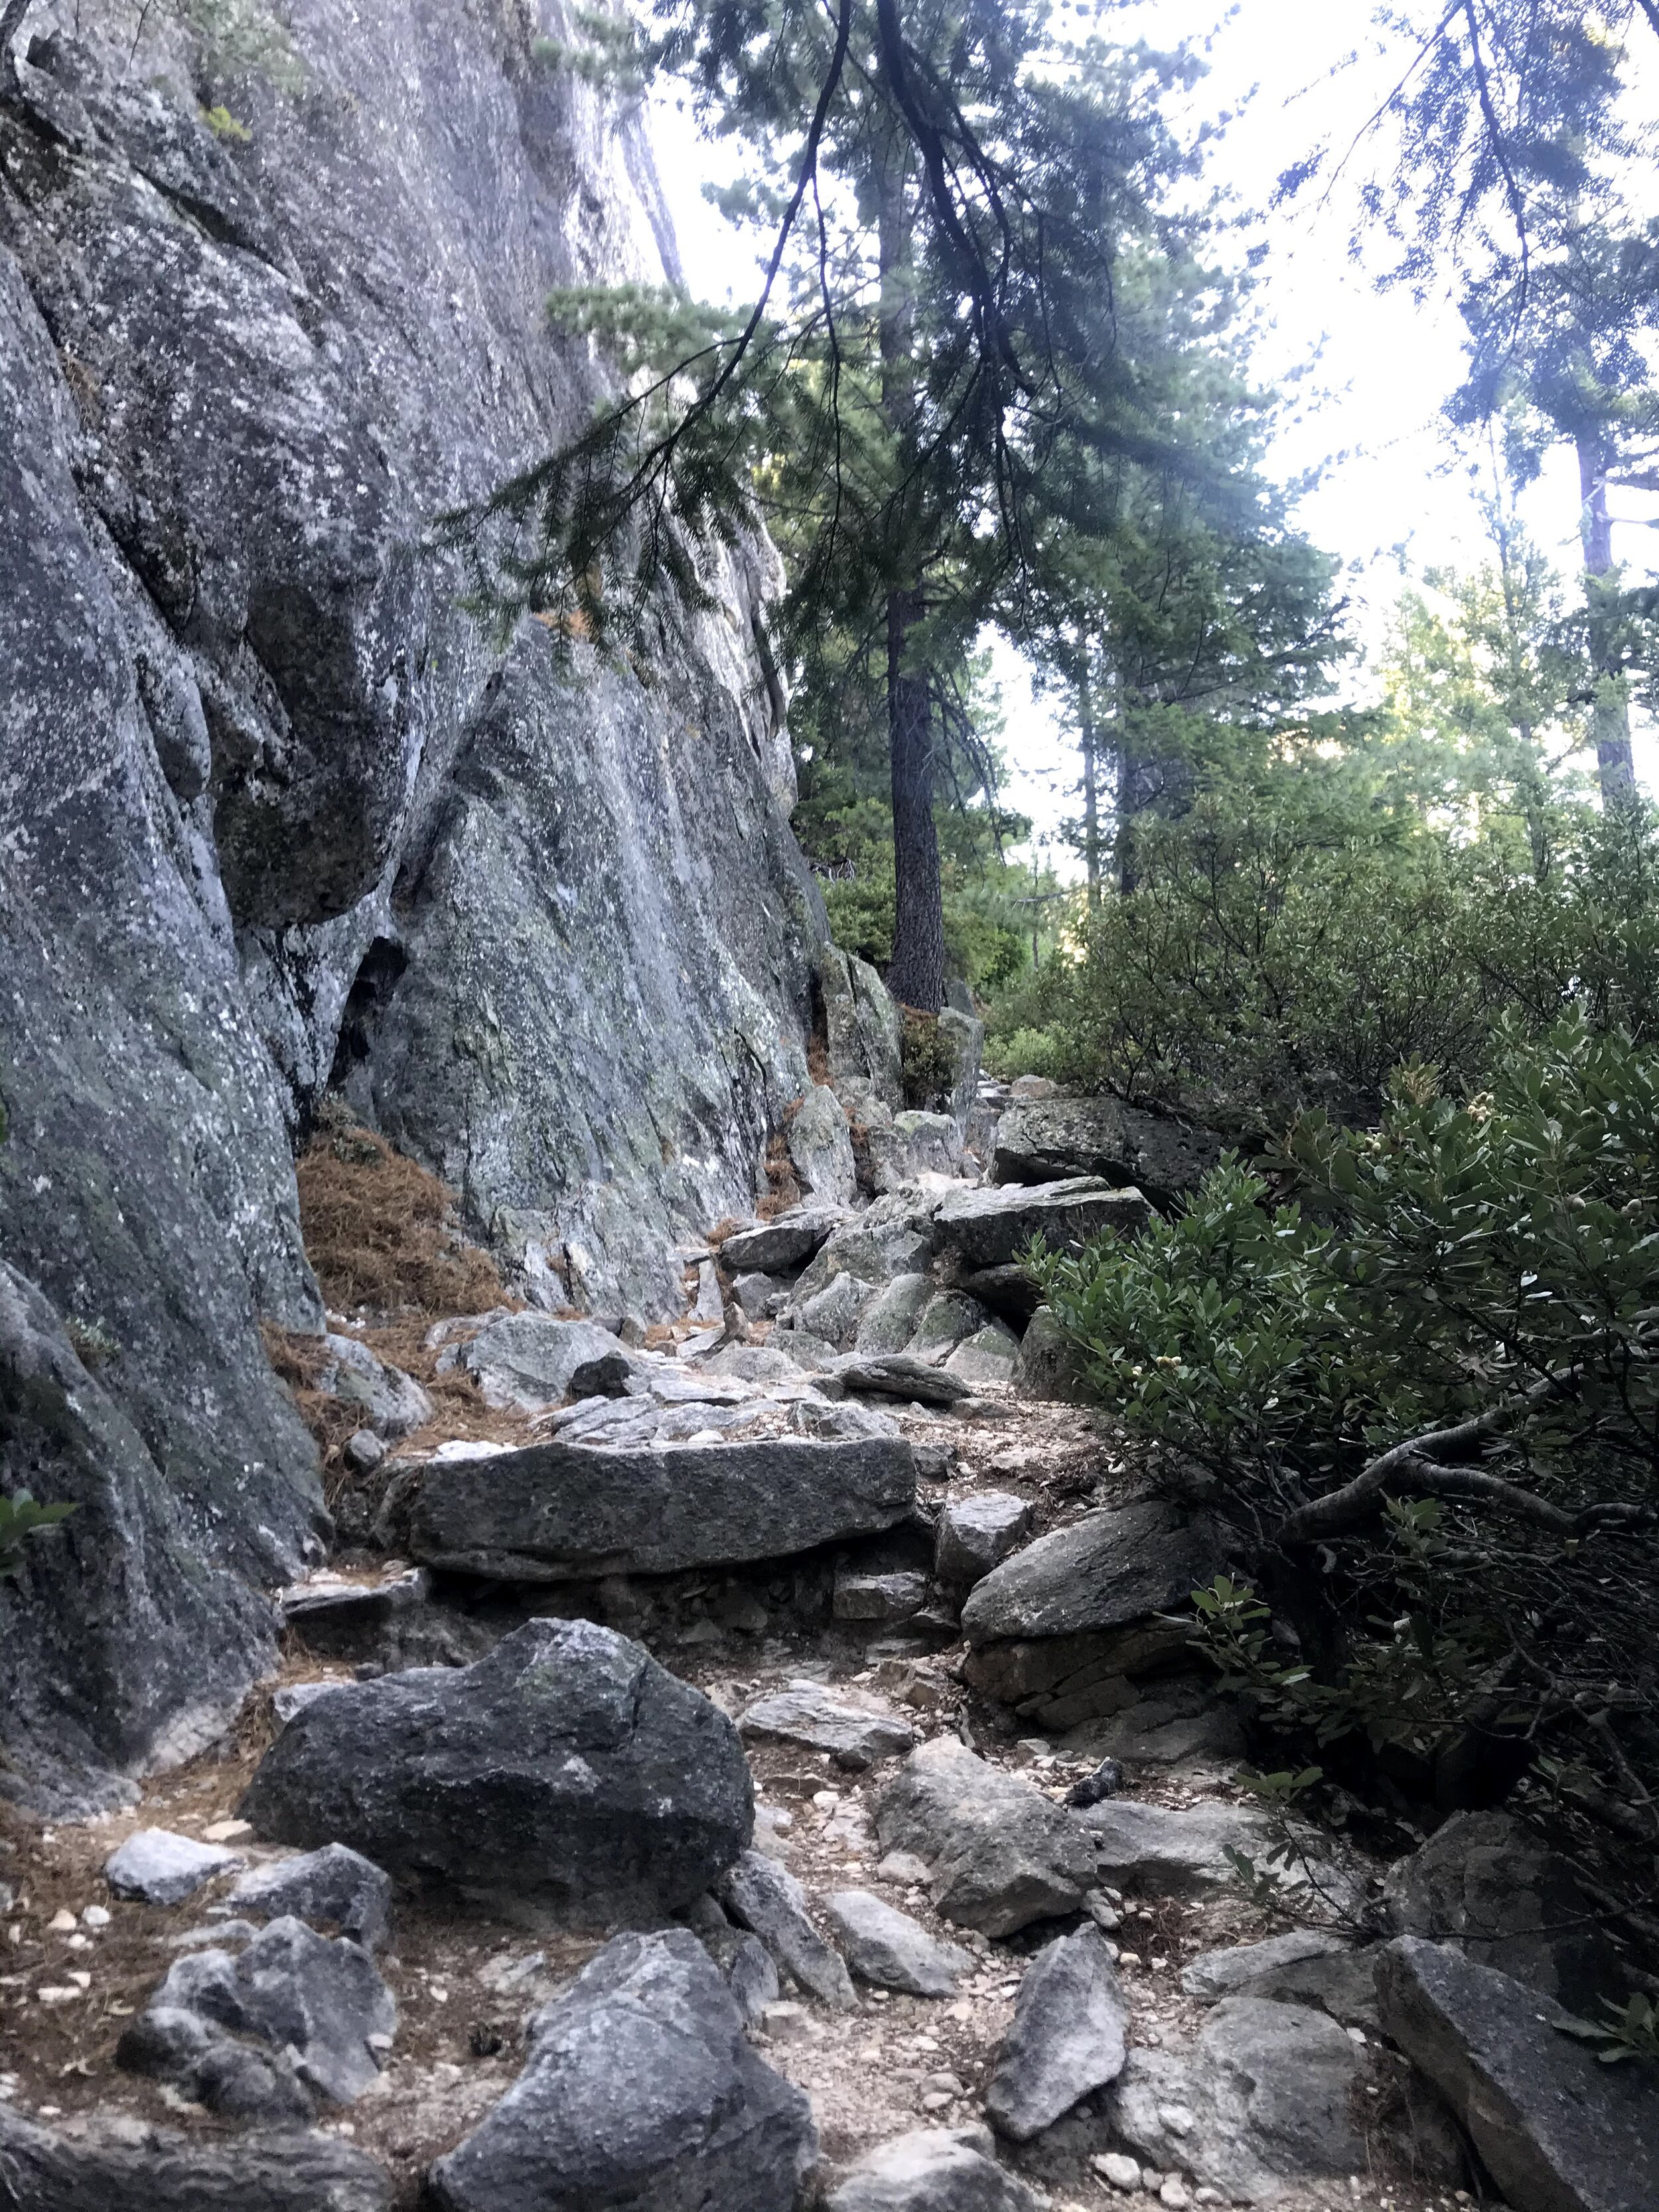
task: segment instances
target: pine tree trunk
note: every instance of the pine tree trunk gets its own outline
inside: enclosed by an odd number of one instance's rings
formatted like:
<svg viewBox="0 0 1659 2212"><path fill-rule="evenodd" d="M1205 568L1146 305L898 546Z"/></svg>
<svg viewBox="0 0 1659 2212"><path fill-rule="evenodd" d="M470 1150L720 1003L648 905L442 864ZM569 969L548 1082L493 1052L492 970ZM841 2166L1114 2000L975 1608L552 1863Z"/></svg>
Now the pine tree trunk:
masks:
<svg viewBox="0 0 1659 2212"><path fill-rule="evenodd" d="M919 1011L937 1013L943 1006L945 965L939 847L933 809L933 738L927 678L907 665L911 631L922 613L919 592L901 592L889 597L887 684L896 886L894 950L886 980L894 999Z"/></svg>
<svg viewBox="0 0 1659 2212"><path fill-rule="evenodd" d="M1592 580L1592 671L1598 691L1592 711L1592 733L1596 756L1598 782L1604 806L1610 811L1633 804L1636 790L1628 709L1617 653L1597 643L1600 625L1595 618L1594 584L1611 574L1613 563L1605 459L1596 444L1582 438L1577 447L1582 495L1581 532L1587 575Z"/></svg>
<svg viewBox="0 0 1659 2212"><path fill-rule="evenodd" d="M933 810L933 770L931 693L927 670L915 665L915 634L925 614L925 598L917 580L891 590L888 597L886 683L895 860L895 933L886 984L895 999L921 1012L936 1013L943 1007L945 965L939 847ZM907 467L917 406L911 349L914 314L910 221L906 187L908 159L902 145L891 147L879 184L878 235L880 284L879 328L884 410ZM902 538L908 518L896 510L889 525Z"/></svg>
<svg viewBox="0 0 1659 2212"><path fill-rule="evenodd" d="M1085 806L1085 853L1088 909L1091 916L1098 913L1101 896L1101 878L1098 792L1098 743L1094 718L1093 700L1086 667L1079 674L1078 688L1078 708L1083 766L1083 787Z"/></svg>

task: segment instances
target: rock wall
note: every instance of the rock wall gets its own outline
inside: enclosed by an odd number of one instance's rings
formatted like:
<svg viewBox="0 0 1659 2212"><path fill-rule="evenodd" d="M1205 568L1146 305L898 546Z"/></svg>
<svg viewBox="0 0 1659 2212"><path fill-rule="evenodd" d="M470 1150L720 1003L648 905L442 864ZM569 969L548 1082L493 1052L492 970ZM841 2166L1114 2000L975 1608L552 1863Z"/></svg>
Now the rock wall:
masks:
<svg viewBox="0 0 1659 2212"><path fill-rule="evenodd" d="M458 605L459 574L428 544L434 515L487 492L583 417L599 390L587 350L549 337L544 302L553 285L672 272L673 246L639 120L534 52L565 23L546 0L294 0L278 20L254 0L33 0L0 66L0 1252L62 1315L154 1468L173 1543L258 1586L291 1571L322 1523L311 1447L263 1358L258 1324L321 1325L298 1233L290 1152L329 1082L449 1181L535 1297L666 1310L676 1296L672 1243L751 1200L766 1132L806 1083L803 1045L823 913L786 825L793 783L779 701L755 644L776 562L763 544L707 559L711 612L664 611L652 668L599 667L531 620L503 649ZM46 1597L34 1565L0 1598L2 1633ZM137 1722L102 1745L112 1771L144 1761ZM263 1629L240 1638L239 1680L258 1664Z"/></svg>

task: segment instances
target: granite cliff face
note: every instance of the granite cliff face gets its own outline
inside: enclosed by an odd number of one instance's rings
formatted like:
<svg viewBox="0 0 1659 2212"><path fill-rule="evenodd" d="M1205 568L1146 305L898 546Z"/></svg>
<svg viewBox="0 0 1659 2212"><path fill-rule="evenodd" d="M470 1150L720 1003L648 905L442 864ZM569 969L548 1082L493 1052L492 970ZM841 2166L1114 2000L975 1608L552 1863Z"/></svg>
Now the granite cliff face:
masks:
<svg viewBox="0 0 1659 2212"><path fill-rule="evenodd" d="M767 1133L798 1093L822 910L788 831L790 754L755 639L775 565L769 547L708 558L713 612L668 609L649 678L566 656L533 621L502 650L458 604L459 576L428 544L434 515L486 492L582 416L599 388L587 353L548 336L544 302L553 285L672 271L673 248L640 122L535 52L563 19L546 0L294 0L280 16L235 0L13 0L0 71L0 1252L21 1279L3 1354L5 1487L82 1499L73 1543L84 1561L115 1547L143 1631L219 1711L263 1662L271 1630L246 1592L293 1571L325 1526L310 1444L263 1357L258 1324L321 1327L295 1206L291 1148L328 1085L450 1182L533 1299L669 1308L674 1243L752 1199ZM155 1756L188 1699L178 1687L108 1721L87 1697L75 1747L52 1740L49 1698L12 1722L6 1787L77 1802ZM0 1595L9 1668L65 1680L42 1621L68 1600L33 1561ZM121 1449L82 1485L88 1389ZM162 1561L194 1563L199 1604L158 1598ZM31 1376L58 1375L46 1413Z"/></svg>

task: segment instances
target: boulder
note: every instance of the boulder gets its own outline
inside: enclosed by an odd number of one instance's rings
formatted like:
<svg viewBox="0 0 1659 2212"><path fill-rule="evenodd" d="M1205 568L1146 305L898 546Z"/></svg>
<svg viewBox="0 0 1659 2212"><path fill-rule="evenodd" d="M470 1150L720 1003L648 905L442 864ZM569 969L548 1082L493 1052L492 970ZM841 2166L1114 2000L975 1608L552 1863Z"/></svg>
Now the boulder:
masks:
<svg viewBox="0 0 1659 2212"><path fill-rule="evenodd" d="M751 1270L738 1274L732 1285L732 1298L750 1322L772 1319L788 1300L791 1285L782 1274Z"/></svg>
<svg viewBox="0 0 1659 2212"><path fill-rule="evenodd" d="M977 1585L963 1610L963 1631L975 1650L997 1641L1045 1638L1127 1629L1160 1612L1189 1609L1192 1589L1207 1581L1219 1563L1218 1540L1211 1527L1160 1501L1092 1511L1014 1554Z"/></svg>
<svg viewBox="0 0 1659 2212"><path fill-rule="evenodd" d="M994 1937L1004 1937L1036 1921L1079 1911L1096 1880L1094 1847L1075 1819L1026 1783L985 1763L954 1737L939 1737L918 1747L878 1802L874 1816L883 1850L910 1854L928 1866L932 1901L944 1917Z"/></svg>
<svg viewBox="0 0 1659 2212"><path fill-rule="evenodd" d="M1010 1380L1019 1349L1019 1340L1005 1323L992 1319L963 1340L945 1360L945 1371L978 1389L986 1384L1004 1385Z"/></svg>
<svg viewBox="0 0 1659 2212"><path fill-rule="evenodd" d="M902 1570L864 1570L844 1566L836 1570L832 1596L832 1615L838 1620L872 1622L897 1622L910 1620L925 1607L928 1595L927 1577L919 1571Z"/></svg>
<svg viewBox="0 0 1659 2212"><path fill-rule="evenodd" d="M570 1389L573 1375L588 1363L628 1356L616 1336L592 1321L557 1319L549 1313L532 1311L509 1314L492 1321L459 1350L459 1361L476 1382L487 1404L496 1408L537 1410L562 1400Z"/></svg>
<svg viewBox="0 0 1659 2212"><path fill-rule="evenodd" d="M805 1265L846 1218L842 1209L805 1206L793 1209L756 1227L743 1229L725 1238L719 1249L721 1264L736 1273L749 1270L781 1276Z"/></svg>
<svg viewBox="0 0 1659 2212"><path fill-rule="evenodd" d="M920 1273L894 1278L866 1308L859 1320L853 1348L860 1354L894 1354L903 1351L910 1345L924 1312L935 1293L931 1278Z"/></svg>
<svg viewBox="0 0 1659 2212"><path fill-rule="evenodd" d="M954 1590L965 1590L981 1580L1012 1551L1030 1527L1033 1510L1030 1502L1008 1492L987 1491L949 1502L939 1517L934 1571L941 1584Z"/></svg>
<svg viewBox="0 0 1659 2212"><path fill-rule="evenodd" d="M566 1993L533 2016L528 2060L517 2081L471 2135L432 2167L428 2186L445 2212L658 2212L716 2205L721 2212L793 2212L817 2150L808 2100L767 2066L746 2042L740 2015L717 1969L689 1931L617 1936L581 1972Z"/></svg>
<svg viewBox="0 0 1659 2212"><path fill-rule="evenodd" d="M290 1916L313 1925L319 1921L337 1926L340 1933L372 1951L384 1941L390 1925L391 1882L386 1874L364 1856L335 1842L319 1850L254 1868L240 1877L226 1900L237 1911L264 1920Z"/></svg>
<svg viewBox="0 0 1659 2212"><path fill-rule="evenodd" d="M367 1659L388 1630L394 1630L430 1600L430 1578L422 1570L410 1570L368 1584L337 1580L307 1581L279 1592L276 1610L284 1627L296 1633L308 1651L319 1656Z"/></svg>
<svg viewBox="0 0 1659 2212"><path fill-rule="evenodd" d="M906 1348L913 1357L942 1365L963 1341L987 1325L991 1316L976 1300L958 1290L938 1291L929 1302Z"/></svg>
<svg viewBox="0 0 1659 2212"><path fill-rule="evenodd" d="M1133 1886L1150 1894L1191 1894L1235 1881L1236 1869L1227 1853L1234 1850L1262 1862L1277 1838L1275 1824L1267 1814L1253 1808L1210 1802L1177 1809L1115 1796L1072 1814L1089 1837L1102 1877L1117 1886Z"/></svg>
<svg viewBox="0 0 1659 2212"><path fill-rule="evenodd" d="M1020 1260L1036 1237L1042 1236L1051 1250L1078 1251L1091 1239L1107 1233L1131 1235L1146 1224L1151 1211L1140 1192L1090 1177L1079 1177L1041 1186L1011 1185L969 1189L946 1198L933 1218L938 1241L965 1271L1003 1266Z"/></svg>
<svg viewBox="0 0 1659 2212"><path fill-rule="evenodd" d="M181 2134L124 2116L57 2134L27 2119L0 2100L0 2172L6 2179L8 2212L390 2212L392 2177L368 2154L332 2136L288 2128L278 2134L247 2134L235 2139Z"/></svg>
<svg viewBox="0 0 1659 2212"><path fill-rule="evenodd" d="M989 1179L996 1185L1040 1185L1081 1176L1103 1178L1114 1184L1133 1184L1162 1209L1189 1193L1218 1162L1226 1146L1214 1132L1125 1105L1114 1098L1055 1098L1012 1101L999 1121Z"/></svg>
<svg viewBox="0 0 1659 2212"><path fill-rule="evenodd" d="M828 2212L1041 2212L1047 2201L1018 2177L995 2162L988 2130L921 2130L886 2142L866 2155L828 2197Z"/></svg>
<svg viewBox="0 0 1659 2212"><path fill-rule="evenodd" d="M1327 1929L1303 1929L1256 1943L1202 1954L1182 1973L1182 1991L1207 2004L1233 1994L1316 2007L1345 2027L1379 2029L1381 2025L1375 1978L1376 1946L1357 1946L1351 1938Z"/></svg>
<svg viewBox="0 0 1659 2212"><path fill-rule="evenodd" d="M1008 1379L1017 1395L1041 1401L1070 1403L1087 1402L1088 1392L1076 1352L1048 1305L1038 1304L1031 1315Z"/></svg>
<svg viewBox="0 0 1659 2212"><path fill-rule="evenodd" d="M876 1296L874 1285L844 1271L836 1274L825 1287L799 1304L796 1309L801 1326L824 1342L843 1348L851 1346L861 1316Z"/></svg>
<svg viewBox="0 0 1659 2212"><path fill-rule="evenodd" d="M1182 2171L1237 2204L1271 2203L1299 2184L1334 2181L1367 2170L1367 2149L1354 2114L1362 2057L1345 2031L1323 2014L1299 2007L1235 1997L1217 2004L1193 2044L1163 2049L1133 2049L1112 2097L1111 2117L1116 2133L1146 2164L1163 2172Z"/></svg>
<svg viewBox="0 0 1659 2212"><path fill-rule="evenodd" d="M222 1846L209 1844L161 1829L143 1829L129 1835L105 1862L104 1875L113 1893L153 1905L169 1905L180 1903L212 1878L245 1863L236 1853Z"/></svg>
<svg viewBox="0 0 1659 2212"><path fill-rule="evenodd" d="M927 1997L953 1996L958 1981L975 1967L973 1954L934 1937L915 1919L866 1891L836 1892L827 1899L824 1910L842 1943L850 1971L859 1979L872 1985Z"/></svg>
<svg viewBox="0 0 1659 2212"><path fill-rule="evenodd" d="M1639 2063L1603 2065L1591 2049L1561 2031L1566 2014L1527 1984L1474 1960L1455 1948L1405 1936L1383 1947L1376 1978L1384 2029L1443 2095L1465 2125L1486 2168L1516 2212L1648 2212L1659 2200L1659 2090L1650 2069Z"/></svg>
<svg viewBox="0 0 1659 2212"><path fill-rule="evenodd" d="M837 1765L853 1771L863 1770L881 1759L907 1753L915 1743L915 1730L894 1715L852 1704L813 1680L799 1680L748 1707L738 1718L739 1735L750 1742L789 1742L830 1753Z"/></svg>
<svg viewBox="0 0 1659 2212"><path fill-rule="evenodd" d="M274 1920L235 1957L223 1949L202 1949L177 1959L142 2014L125 2030L117 2051L118 2063L132 2070L169 2080L187 2096L233 2116L281 2119L309 2114L309 2100L292 2094L296 2084L337 2106L351 2103L376 2080L397 2026L397 2007L366 1950L345 1938L330 1941L292 1917Z"/></svg>
<svg viewBox="0 0 1659 2212"><path fill-rule="evenodd" d="M1003 2042L986 2098L987 2114L999 2131L1018 2142L1029 2142L1091 2093L1115 2080L1124 2068L1129 2006L1111 1953L1097 1928L1086 1926L1048 1945L1027 1968L1019 1986L1013 2021Z"/></svg>
<svg viewBox="0 0 1659 2212"><path fill-rule="evenodd" d="M856 2002L844 1963L813 1926L807 1911L805 1892L798 1880L775 1860L759 1850L744 1850L715 1886L715 1896L734 1920L759 1937L776 1962L811 1993L836 2010L850 2009Z"/></svg>
<svg viewBox="0 0 1659 2212"><path fill-rule="evenodd" d="M952 1115L911 1110L895 1113L889 1127L871 1126L866 1140L876 1188L883 1194L898 1191L927 1176L953 1178L963 1174L963 1129Z"/></svg>
<svg viewBox="0 0 1659 2212"><path fill-rule="evenodd" d="M786 1140L791 1164L799 1186L812 1201L838 1206L849 1204L857 1193L857 1175L846 1113L830 1087L811 1083L786 1119Z"/></svg>
<svg viewBox="0 0 1659 2212"><path fill-rule="evenodd" d="M533 1620L468 1668L420 1668L337 1688L298 1712L263 1758L243 1802L242 1813L264 1836L308 1847L344 1841L398 1878L468 1900L545 1914L580 1927L671 1912L707 1889L747 1843L752 1826L752 1789L737 1732L724 1713L623 1637L586 1621Z"/></svg>
<svg viewBox="0 0 1659 2212"><path fill-rule="evenodd" d="M971 1383L906 1353L884 1356L856 1354L837 1364L834 1372L843 1389L891 1396L927 1405L950 1407L973 1395Z"/></svg>
<svg viewBox="0 0 1659 2212"><path fill-rule="evenodd" d="M843 1271L866 1283L883 1285L904 1274L927 1272L935 1247L933 1218L938 1200L902 1193L879 1197L866 1210L839 1224L804 1272L795 1290L798 1301L812 1297Z"/></svg>
<svg viewBox="0 0 1659 2212"><path fill-rule="evenodd" d="M1595 2014L1601 1997L1620 1986L1621 1959L1575 1879L1573 1867L1505 1812L1455 1813L1417 1851L1389 1869L1384 1906L1396 1932L1459 1945L1476 1962L1497 1968L1574 2009Z"/></svg>
<svg viewBox="0 0 1659 2212"><path fill-rule="evenodd" d="M435 1407L423 1388L404 1370L382 1361L366 1344L340 1334L329 1334L324 1340L326 1358L317 1375L316 1388L361 1408L361 1417L375 1436L390 1440L404 1437L432 1419Z"/></svg>
<svg viewBox="0 0 1659 2212"><path fill-rule="evenodd" d="M939 1036L951 1050L956 1067L944 1109L954 1120L959 1130L965 1131L978 1095L985 1035L984 1024L974 1015L972 997L965 984L947 987L952 993L960 988L961 999L946 1004L939 1015Z"/></svg>
<svg viewBox="0 0 1659 2212"><path fill-rule="evenodd" d="M782 1558L836 1540L883 1531L901 1521L914 1506L915 1477L910 1449L900 1437L876 1437L836 1441L777 1437L707 1448L614 1449L604 1453L560 1442L472 1461L425 1465L411 1499L407 1540L413 1556L429 1564L507 1581L547 1583Z"/></svg>
<svg viewBox="0 0 1659 2212"><path fill-rule="evenodd" d="M821 949L817 980L825 1018L828 1059L836 1091L849 1099L872 1099L896 1111L903 1106L902 1059L902 1030L898 1009L873 967L855 956L828 945Z"/></svg>

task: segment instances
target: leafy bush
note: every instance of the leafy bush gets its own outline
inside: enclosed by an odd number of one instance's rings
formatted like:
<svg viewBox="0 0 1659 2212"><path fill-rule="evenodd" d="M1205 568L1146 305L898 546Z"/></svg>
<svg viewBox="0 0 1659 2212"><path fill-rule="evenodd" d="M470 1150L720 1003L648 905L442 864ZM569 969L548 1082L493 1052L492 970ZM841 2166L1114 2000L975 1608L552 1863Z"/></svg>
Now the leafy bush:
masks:
<svg viewBox="0 0 1659 2212"><path fill-rule="evenodd" d="M1356 1733L1432 1764L1477 1734L1530 1741L1561 1787L1633 1832L1659 1837L1659 1817L1644 1798L1659 1778L1659 1051L1578 1017L1530 1041L1518 1022L1499 1031L1491 1091L1456 1102L1421 1066L1399 1070L1376 1132L1339 1128L1317 1113L1302 1119L1272 1170L1298 1186L1300 1202L1269 1206L1267 1176L1224 1162L1178 1218L1070 1258L1034 1254L1033 1267L1095 1392L1188 1489L1201 1489L1230 1526L1249 1582L1201 1610L1211 1644L1231 1675L1327 1743Z"/></svg>
<svg viewBox="0 0 1659 2212"><path fill-rule="evenodd" d="M907 1006L902 1008L902 1074L907 1105L913 1109L938 1111L949 1098L957 1075L957 1053L937 1017Z"/></svg>
<svg viewBox="0 0 1659 2212"><path fill-rule="evenodd" d="M1006 1065L1004 1040L1022 1030L1046 1036L1045 1071L1082 1087L1169 1105L1238 1133L1275 1133L1299 1110L1320 1105L1348 1119L1376 1119L1395 1066L1417 1059L1439 1066L1450 1087L1473 1091L1486 1080L1505 1023L1516 1018L1535 1035L1577 1008L1599 1029L1621 1024L1640 1040L1659 1039L1659 842L1652 819L1557 808L1547 818L1543 872L1504 823L1471 842L1426 830L1378 805L1281 800L1258 806L1212 792L1175 822L1146 822L1137 830L1138 887L1110 898L1033 981L1007 996L992 1016L991 1061Z"/></svg>

